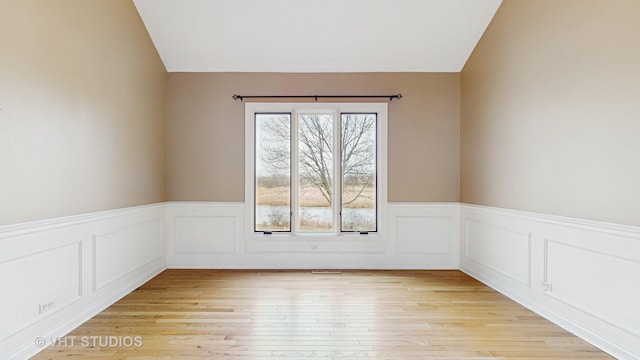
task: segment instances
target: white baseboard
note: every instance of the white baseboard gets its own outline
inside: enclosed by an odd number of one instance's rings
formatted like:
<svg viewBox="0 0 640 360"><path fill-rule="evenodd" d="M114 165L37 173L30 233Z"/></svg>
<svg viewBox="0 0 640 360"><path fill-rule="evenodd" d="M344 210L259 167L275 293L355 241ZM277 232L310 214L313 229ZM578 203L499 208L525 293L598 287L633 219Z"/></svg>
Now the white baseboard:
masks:
<svg viewBox="0 0 640 360"><path fill-rule="evenodd" d="M245 203L172 202L167 204L167 221L168 239L167 266L171 268L280 269L457 269L459 252L459 203L388 203L387 215L381 227L388 230L377 234L346 236L338 238L307 237L295 238L273 235L258 239L245 232Z"/></svg>
<svg viewBox="0 0 640 360"><path fill-rule="evenodd" d="M473 205L461 205L461 270L619 359L640 359L640 292L640 228L634 227Z"/></svg>
<svg viewBox="0 0 640 360"><path fill-rule="evenodd" d="M4 294L11 294L0 299L0 354L9 359L26 359L40 351L44 348L36 346L36 339L45 338L45 345L51 345L53 339L63 336L110 305L165 269L165 204L149 205L15 225L0 227L0 284Z"/></svg>

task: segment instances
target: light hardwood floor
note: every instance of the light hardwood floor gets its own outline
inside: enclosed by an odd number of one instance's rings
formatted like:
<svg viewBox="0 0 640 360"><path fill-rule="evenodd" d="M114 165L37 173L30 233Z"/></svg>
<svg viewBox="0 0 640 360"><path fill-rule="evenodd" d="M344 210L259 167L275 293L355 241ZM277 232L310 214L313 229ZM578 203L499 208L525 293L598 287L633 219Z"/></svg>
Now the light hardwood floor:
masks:
<svg viewBox="0 0 640 360"><path fill-rule="evenodd" d="M66 344L53 345L37 355L35 359L182 359L423 359L609 359L606 354L459 271L344 271L340 274L313 274L309 271L231 271L209 270L167 270L108 308L69 334ZM110 346L109 341L122 344Z"/></svg>

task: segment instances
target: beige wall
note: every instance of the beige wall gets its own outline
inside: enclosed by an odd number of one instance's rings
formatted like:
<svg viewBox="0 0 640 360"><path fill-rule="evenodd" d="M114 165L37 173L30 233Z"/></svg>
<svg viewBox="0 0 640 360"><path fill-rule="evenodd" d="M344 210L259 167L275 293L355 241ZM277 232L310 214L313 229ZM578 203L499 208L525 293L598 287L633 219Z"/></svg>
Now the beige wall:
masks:
<svg viewBox="0 0 640 360"><path fill-rule="evenodd" d="M166 72L132 2L127 0L21 0L0 2L0 160L0 225L163 201L165 197L165 102Z"/></svg>
<svg viewBox="0 0 640 360"><path fill-rule="evenodd" d="M462 95L461 118L461 200L466 202L627 224L640 225L640 43L640 0L545 0L527 1L505 0L463 70L461 76Z"/></svg>
<svg viewBox="0 0 640 360"><path fill-rule="evenodd" d="M388 141L388 201L459 201L459 73L395 73L299 74L269 73L170 73L168 83L168 200L225 201L244 201L244 104L231 98L232 94L392 94L400 92L405 96L402 100L389 102Z"/></svg>

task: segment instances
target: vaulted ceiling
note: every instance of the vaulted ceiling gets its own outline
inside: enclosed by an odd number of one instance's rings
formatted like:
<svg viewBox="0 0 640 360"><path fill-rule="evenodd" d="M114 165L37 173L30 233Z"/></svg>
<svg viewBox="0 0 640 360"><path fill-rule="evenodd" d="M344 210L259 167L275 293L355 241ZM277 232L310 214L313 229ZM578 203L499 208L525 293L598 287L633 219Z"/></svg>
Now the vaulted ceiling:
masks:
<svg viewBox="0 0 640 360"><path fill-rule="evenodd" d="M500 5L500 0L236 0L133 0L168 72L445 72L459 72L462 68Z"/></svg>

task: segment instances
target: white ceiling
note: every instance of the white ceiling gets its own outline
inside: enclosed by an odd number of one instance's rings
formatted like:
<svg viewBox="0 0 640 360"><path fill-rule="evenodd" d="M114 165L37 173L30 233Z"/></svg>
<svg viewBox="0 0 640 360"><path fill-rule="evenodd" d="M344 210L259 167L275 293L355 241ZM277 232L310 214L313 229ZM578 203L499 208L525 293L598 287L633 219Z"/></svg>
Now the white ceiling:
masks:
<svg viewBox="0 0 640 360"><path fill-rule="evenodd" d="M133 0L168 72L459 72L494 15L502 0Z"/></svg>

